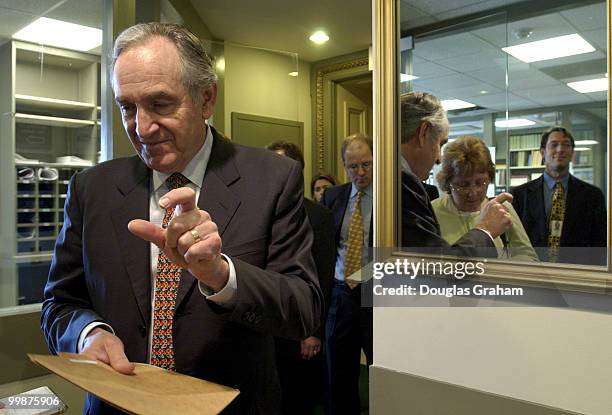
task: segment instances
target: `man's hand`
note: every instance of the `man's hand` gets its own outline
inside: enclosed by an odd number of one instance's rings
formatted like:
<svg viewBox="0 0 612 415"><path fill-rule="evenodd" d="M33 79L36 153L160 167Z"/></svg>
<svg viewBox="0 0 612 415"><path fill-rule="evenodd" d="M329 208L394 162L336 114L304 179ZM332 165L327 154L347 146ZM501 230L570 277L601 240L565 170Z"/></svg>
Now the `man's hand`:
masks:
<svg viewBox="0 0 612 415"><path fill-rule="evenodd" d="M502 204L505 202L511 202L513 198L511 194L504 192L488 202L481 211L476 227L477 228L485 230L489 232L494 239L502 234L512 226L511 218L510 215Z"/></svg>
<svg viewBox="0 0 612 415"><path fill-rule="evenodd" d="M229 276L229 264L220 256L222 244L216 224L212 221L208 213L197 208L195 192L191 188L183 187L170 191L160 199L160 208L174 208L174 214L166 230L144 220L132 220L128 225L129 230L137 236L158 246L174 264L182 268L186 268L196 278L216 292L221 290L227 283Z"/></svg>
<svg viewBox="0 0 612 415"><path fill-rule="evenodd" d="M303 359L309 360L316 356L320 351L321 345L321 341L317 337L311 336L301 341L301 355Z"/></svg>
<svg viewBox="0 0 612 415"><path fill-rule="evenodd" d="M124 351L124 346L121 340L113 334L101 328L94 328L86 337L83 344L83 349L80 353L96 360L98 360L110 365L116 371L127 375L132 374L134 370L134 364L129 362Z"/></svg>

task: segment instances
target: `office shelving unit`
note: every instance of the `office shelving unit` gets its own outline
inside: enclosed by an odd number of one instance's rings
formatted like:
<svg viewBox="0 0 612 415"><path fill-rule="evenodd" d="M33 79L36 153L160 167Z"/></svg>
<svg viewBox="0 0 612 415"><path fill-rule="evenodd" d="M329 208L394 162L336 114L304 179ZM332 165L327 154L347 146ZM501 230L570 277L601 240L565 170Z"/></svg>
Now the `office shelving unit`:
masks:
<svg viewBox="0 0 612 415"><path fill-rule="evenodd" d="M96 163L100 147L99 116L99 97L100 57L96 55L11 40L0 47L0 70L3 74L0 84L0 164L3 170L0 180L2 218L0 228L3 275L12 277L3 278L0 299L0 307L30 301L22 294L32 269L44 270L48 266L57 236L63 223L63 209L70 177L75 173ZM38 173L40 169L57 169L57 179L41 179ZM57 158L66 156L77 157L71 162L57 162Z"/></svg>

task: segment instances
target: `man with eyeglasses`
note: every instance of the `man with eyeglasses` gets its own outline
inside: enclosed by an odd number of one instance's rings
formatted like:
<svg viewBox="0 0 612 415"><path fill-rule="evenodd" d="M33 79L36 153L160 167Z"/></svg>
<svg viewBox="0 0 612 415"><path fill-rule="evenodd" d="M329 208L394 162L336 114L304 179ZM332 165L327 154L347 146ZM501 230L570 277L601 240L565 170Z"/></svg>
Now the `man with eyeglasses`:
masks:
<svg viewBox="0 0 612 415"><path fill-rule="evenodd" d="M342 160L350 183L328 188L323 194L322 203L334 213L337 252L335 275L331 301L326 324L326 361L328 366L329 386L327 409L330 414L360 414L359 387L360 363L361 348L363 350L369 367L372 363L372 309L368 307L361 307L361 289L354 286L346 280L368 262L367 256L368 247L372 247L372 217L373 195L372 189L373 165L372 139L364 135L357 134L346 137L341 148Z"/></svg>
<svg viewBox="0 0 612 415"><path fill-rule="evenodd" d="M402 215L402 248L442 248L444 253L474 257L497 256L493 240L511 227L510 216L503 206L503 202L511 199L511 194L503 193L487 203L482 209L475 228L469 231L451 246L440 235L440 226L432 207L430 199L422 183L428 176L433 166L440 163L441 148L447 141L449 127L446 112L438 98L428 93L420 92L412 92L401 95L401 136L400 159L402 174L401 203Z"/></svg>
<svg viewBox="0 0 612 415"><path fill-rule="evenodd" d="M575 142L571 132L562 127L553 127L542 134L540 149L545 166L545 171L541 176L512 190L514 196L513 205L519 215L532 244L536 249L541 260L552 262L569 262L605 265L606 229L606 208L603 194L600 189L573 176L569 171L570 163L573 157Z"/></svg>

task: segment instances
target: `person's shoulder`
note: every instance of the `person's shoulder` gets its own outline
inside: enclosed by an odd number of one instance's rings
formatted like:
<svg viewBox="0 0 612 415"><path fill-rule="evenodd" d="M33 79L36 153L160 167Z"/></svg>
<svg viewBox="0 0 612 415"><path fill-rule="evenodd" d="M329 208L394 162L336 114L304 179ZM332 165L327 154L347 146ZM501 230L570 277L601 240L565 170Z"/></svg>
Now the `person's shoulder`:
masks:
<svg viewBox="0 0 612 415"><path fill-rule="evenodd" d="M600 188L597 187L572 175L570 175L570 182L571 186L574 186L584 192L592 194L602 195L603 198L603 193Z"/></svg>
<svg viewBox="0 0 612 415"><path fill-rule="evenodd" d="M326 189L325 188L324 196L325 194L327 200L329 200L333 199L346 192L350 192L351 187L351 183L350 182L348 183L342 184L330 187Z"/></svg>
<svg viewBox="0 0 612 415"><path fill-rule="evenodd" d="M543 178L541 175L540 177L522 184L511 189L510 192L514 195L519 195L532 190L540 186L542 186Z"/></svg>
<svg viewBox="0 0 612 415"><path fill-rule="evenodd" d="M91 180L101 177L108 179L110 177L123 177L127 175L141 173L148 169L137 155L132 156L122 157L105 161L91 167L86 168L78 173L79 178Z"/></svg>
<svg viewBox="0 0 612 415"><path fill-rule="evenodd" d="M318 203L306 198L304 198L303 204L309 216L313 215L322 216L328 216L326 215L333 216L332 212L326 207Z"/></svg>

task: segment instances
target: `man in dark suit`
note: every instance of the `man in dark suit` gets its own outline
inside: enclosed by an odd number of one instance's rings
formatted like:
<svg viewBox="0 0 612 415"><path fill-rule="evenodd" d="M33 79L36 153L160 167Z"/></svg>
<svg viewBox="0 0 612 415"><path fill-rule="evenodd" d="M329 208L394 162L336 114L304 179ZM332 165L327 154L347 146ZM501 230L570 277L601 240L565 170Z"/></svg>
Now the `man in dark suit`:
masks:
<svg viewBox="0 0 612 415"><path fill-rule="evenodd" d="M79 173L71 179L65 209L65 223L57 241L43 303L42 326L51 352L77 352L108 363L120 373L132 373L132 362L148 362L164 368L237 388L242 392L223 413L279 414L280 402L272 336L302 339L318 328L322 300L311 254L312 234L302 207L303 181L300 166L292 160L280 158L264 150L233 145L205 122L213 114L216 96L216 78L209 59L198 39L184 28L171 24L149 23L131 27L118 36L113 53L112 84L127 133L138 156L113 160ZM117 412L112 408L89 395L85 410L92 414Z"/></svg>
<svg viewBox="0 0 612 415"><path fill-rule="evenodd" d="M438 252L449 254L477 257L496 257L497 253L492 240L511 226L510 216L501 204L512 197L504 192L488 203L481 212L480 219L476 227L468 232L452 246L441 238L439 225L432 207L430 198L422 183L427 178L432 167L440 162L441 147L446 143L449 129L446 113L439 99L429 93L412 92L401 95L401 155L402 185L401 190L402 232L401 239L403 248L421 248L434 249Z"/></svg>
<svg viewBox="0 0 612 415"><path fill-rule="evenodd" d="M325 390L326 378L321 350L328 308L330 301L336 253L335 247L334 220L332 212L323 206L308 199L304 198L304 206L314 234L312 249L312 255L317 269L318 279L325 301L325 309L321 316L321 326L314 334L298 342L279 338L275 338L277 363L282 393L283 413L287 415L314 414L316 404L322 403L323 394ZM288 157L300 163L304 168L304 160L301 150L296 144L280 140L269 144L266 148L280 155Z"/></svg>
<svg viewBox="0 0 612 415"><path fill-rule="evenodd" d="M362 307L361 294L361 287L354 287L347 283L347 278L368 262L368 248L372 247L372 209L373 205L372 176L373 166L372 141L369 137L357 134L346 138L342 144L341 155L347 175L352 182L326 189L322 198L322 204L332 210L334 216L337 252L334 282L326 326L326 356L329 376L328 411L333 414L355 414L360 412L359 387L360 363L361 350L363 349L369 367L373 362L372 340L372 307Z"/></svg>
<svg viewBox="0 0 612 415"><path fill-rule="evenodd" d="M570 131L562 127L554 127L543 133L540 148L545 165L545 171L541 177L513 189L513 205L523 224L533 246L542 248L537 249L540 260L554 262L570 262L605 265L605 256L607 220L604 196L600 189L577 178L569 173L569 165L574 152L574 139Z"/></svg>

